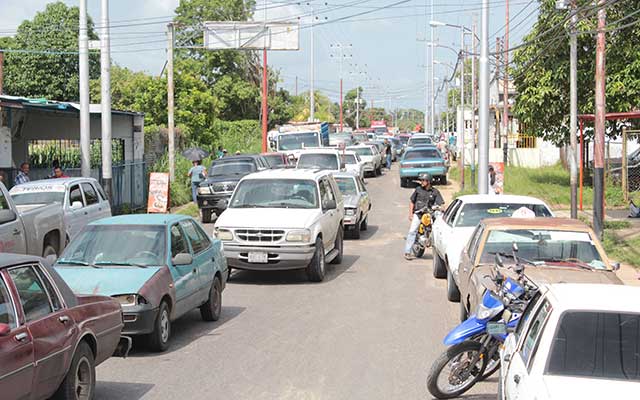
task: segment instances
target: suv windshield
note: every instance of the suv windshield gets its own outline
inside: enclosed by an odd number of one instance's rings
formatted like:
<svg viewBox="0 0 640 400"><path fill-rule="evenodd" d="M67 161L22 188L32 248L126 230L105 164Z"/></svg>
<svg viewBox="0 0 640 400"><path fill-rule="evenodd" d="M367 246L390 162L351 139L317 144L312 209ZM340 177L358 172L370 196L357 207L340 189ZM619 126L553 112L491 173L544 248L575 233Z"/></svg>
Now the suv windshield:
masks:
<svg viewBox="0 0 640 400"><path fill-rule="evenodd" d="M304 148L314 148L319 147L318 134L317 132L310 132L306 133L285 134L278 136L278 150L296 150Z"/></svg>
<svg viewBox="0 0 640 400"><path fill-rule="evenodd" d="M284 179L280 180L272 179L245 179L238 185L230 202L230 208L300 208L304 209L317 208L318 204L316 185L314 181L310 180Z"/></svg>
<svg viewBox="0 0 640 400"><path fill-rule="evenodd" d="M357 195L357 191L356 184L354 178L346 177L334 177L342 194L345 195Z"/></svg>
<svg viewBox="0 0 640 400"><path fill-rule="evenodd" d="M164 265L165 253L165 231L164 226L148 225L89 225L70 243L57 263L63 265L83 266L81 265L112 266L133 265L140 266L157 266Z"/></svg>
<svg viewBox="0 0 640 400"><path fill-rule="evenodd" d="M299 168L318 168L330 170L339 170L338 160L335 154L301 154L297 166Z"/></svg>
<svg viewBox="0 0 640 400"><path fill-rule="evenodd" d="M363 156L372 156L373 154L372 149L369 147L358 147L354 148L348 148L348 150L353 151L357 154Z"/></svg>
<svg viewBox="0 0 640 400"><path fill-rule="evenodd" d="M357 164L356 156L353 154L342 154L340 155L342 162L344 162L346 164Z"/></svg>
<svg viewBox="0 0 640 400"><path fill-rule="evenodd" d="M256 171L256 168L254 164L247 162L224 162L222 163L217 163L211 166L209 170L209 176L220 175L244 175Z"/></svg>
<svg viewBox="0 0 640 400"><path fill-rule="evenodd" d="M285 165L285 162L281 154L267 154L269 155L264 155L264 156L268 163L271 168Z"/></svg>
<svg viewBox="0 0 640 400"><path fill-rule="evenodd" d="M476 226L483 218L511 217L515 211L523 207L534 212L536 217L551 217L551 213L546 206L538 204L531 204L513 203L509 204L501 203L470 203L464 205L455 221L455 227L469 227Z"/></svg>
<svg viewBox="0 0 640 400"><path fill-rule="evenodd" d="M438 158L440 160L441 156L437 149L433 148L428 148L430 149L411 150L406 153L404 157L404 161L412 160L421 159Z"/></svg>
<svg viewBox="0 0 640 400"><path fill-rule="evenodd" d="M422 144L432 144L432 140L429 138L424 137L420 138L417 138L413 137L408 140L408 146L414 146Z"/></svg>
<svg viewBox="0 0 640 400"><path fill-rule="evenodd" d="M606 268L594 243L593 239L588 232L578 231L566 231L542 229L508 229L504 230L491 230L484 246L480 263L494 263L496 253L511 254L513 243L518 245L518 256L534 262L538 261L556 266L572 266L577 265L602 270Z"/></svg>

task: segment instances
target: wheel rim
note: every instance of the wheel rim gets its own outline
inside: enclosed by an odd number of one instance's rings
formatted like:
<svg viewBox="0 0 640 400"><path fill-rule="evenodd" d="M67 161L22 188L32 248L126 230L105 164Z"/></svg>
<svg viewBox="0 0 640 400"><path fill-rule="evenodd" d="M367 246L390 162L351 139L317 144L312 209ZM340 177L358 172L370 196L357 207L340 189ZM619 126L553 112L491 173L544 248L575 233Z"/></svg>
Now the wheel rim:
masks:
<svg viewBox="0 0 640 400"><path fill-rule="evenodd" d="M170 323L168 314L166 310L163 310L160 320L160 327L161 339L164 344L168 341L170 332Z"/></svg>
<svg viewBox="0 0 640 400"><path fill-rule="evenodd" d="M86 357L82 357L79 361L76 370L76 378L75 391L76 399L81 400L85 400L90 398L93 378L92 373L91 366L88 359Z"/></svg>
<svg viewBox="0 0 640 400"><path fill-rule="evenodd" d="M450 359L440 372L437 379L437 385L440 391L447 394L452 394L467 388L475 382L482 368L483 359L479 358L475 365L471 365L472 360L478 356L478 350L467 350Z"/></svg>
<svg viewBox="0 0 640 400"><path fill-rule="evenodd" d="M221 293L219 289L219 285L216 281L216 285L215 283L214 288L213 304L216 315L220 314L221 304Z"/></svg>

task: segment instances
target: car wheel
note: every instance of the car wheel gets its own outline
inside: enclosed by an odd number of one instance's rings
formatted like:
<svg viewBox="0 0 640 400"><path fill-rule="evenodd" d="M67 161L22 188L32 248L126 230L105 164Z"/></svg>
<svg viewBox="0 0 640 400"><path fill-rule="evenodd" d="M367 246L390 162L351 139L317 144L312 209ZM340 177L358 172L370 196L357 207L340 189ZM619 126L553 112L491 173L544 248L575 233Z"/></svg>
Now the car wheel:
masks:
<svg viewBox="0 0 640 400"><path fill-rule="evenodd" d="M321 238L317 238L315 244L315 252L313 257L310 263L306 269L307 275L309 280L313 282L320 282L324 279L326 266L325 261L324 247Z"/></svg>
<svg viewBox="0 0 640 400"><path fill-rule="evenodd" d="M149 336L149 345L152 351L162 352L168 349L171 332L171 325L169 308L166 302L162 301L159 308L158 315L156 316L156 320L154 324L154 330Z"/></svg>
<svg viewBox="0 0 640 400"><path fill-rule="evenodd" d="M81 341L74 355L69 369L64 379L54 395L51 399L58 400L89 400L93 399L95 388L95 362L93 353L87 342Z"/></svg>
<svg viewBox="0 0 640 400"><path fill-rule="evenodd" d="M354 225L352 230L351 231L352 238L357 240L361 238L361 229L360 231L361 222L359 222Z"/></svg>
<svg viewBox="0 0 640 400"><path fill-rule="evenodd" d="M382 166L378 167L378 168L376 172L378 176L382 175Z"/></svg>
<svg viewBox="0 0 640 400"><path fill-rule="evenodd" d="M201 316L204 321L216 321L220 318L222 306L222 286L219 278L216 276L213 281L207 302L200 307L200 312Z"/></svg>
<svg viewBox="0 0 640 400"><path fill-rule="evenodd" d="M447 185L448 181L447 180L447 176L445 175L440 177L440 183L443 185Z"/></svg>
<svg viewBox="0 0 640 400"><path fill-rule="evenodd" d="M460 304L460 311L459 315L460 319L460 322L463 322L467 320L468 318L468 313L465 306L464 302L461 301Z"/></svg>
<svg viewBox="0 0 640 400"><path fill-rule="evenodd" d="M434 278L441 279L446 278L447 276L447 270L444 261L437 253L434 248L433 253L433 274Z"/></svg>
<svg viewBox="0 0 640 400"><path fill-rule="evenodd" d="M202 212L202 219L201 217L202 223L210 223L212 218L212 212L208 210L203 209L201 212Z"/></svg>
<svg viewBox="0 0 640 400"><path fill-rule="evenodd" d="M332 258L331 264L339 264L341 263L343 259L344 235L344 230L342 226L340 226L337 234L335 244L333 249L338 250L338 256L337 254L333 260Z"/></svg>
<svg viewBox="0 0 640 400"><path fill-rule="evenodd" d="M364 219L360 224L359 230L360 229L362 231L366 231L368 228L368 214Z"/></svg>
<svg viewBox="0 0 640 400"><path fill-rule="evenodd" d="M403 188L407 187L407 180L404 178L400 178L400 186Z"/></svg>
<svg viewBox="0 0 640 400"><path fill-rule="evenodd" d="M452 273L448 273L447 278L447 299L451 302L460 302L460 292L458 287L454 279L453 280L453 275Z"/></svg>

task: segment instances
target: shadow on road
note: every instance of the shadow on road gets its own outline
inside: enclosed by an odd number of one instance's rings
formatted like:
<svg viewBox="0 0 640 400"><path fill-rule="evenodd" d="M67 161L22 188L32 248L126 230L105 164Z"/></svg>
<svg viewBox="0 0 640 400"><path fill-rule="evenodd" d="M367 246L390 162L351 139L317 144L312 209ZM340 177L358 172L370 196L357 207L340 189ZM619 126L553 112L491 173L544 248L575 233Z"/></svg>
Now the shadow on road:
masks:
<svg viewBox="0 0 640 400"><path fill-rule="evenodd" d="M378 231L379 227L375 225L368 225L368 227L366 231L361 231L361 235L360 239L356 240L357 239L348 239L351 241L365 240L369 239L375 235Z"/></svg>
<svg viewBox="0 0 640 400"><path fill-rule="evenodd" d="M98 380L96 383L95 392L95 400L123 399L132 400L136 400L140 399L155 386L154 384L117 382L103 381Z"/></svg>
<svg viewBox="0 0 640 400"><path fill-rule="evenodd" d="M201 337L218 335L216 329L238 316L247 308L243 307L229 306L224 306L224 293L223 295L223 302L222 313L219 320L214 322L207 322L202 320L198 309L193 310L172 323L172 330L169 349L163 353L154 353L149 351L146 347L146 337L134 337L134 344L129 357L145 357L162 356L177 351L190 344Z"/></svg>

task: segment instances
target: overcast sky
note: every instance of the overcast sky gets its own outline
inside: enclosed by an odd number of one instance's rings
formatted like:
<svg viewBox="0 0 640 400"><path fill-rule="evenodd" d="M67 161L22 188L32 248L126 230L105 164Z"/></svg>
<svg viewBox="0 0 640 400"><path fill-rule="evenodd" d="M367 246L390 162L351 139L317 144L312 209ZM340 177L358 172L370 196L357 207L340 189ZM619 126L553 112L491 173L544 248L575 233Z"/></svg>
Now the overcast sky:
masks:
<svg viewBox="0 0 640 400"><path fill-rule="evenodd" d="M367 101L373 100L375 106L425 108L425 43L417 40L425 38L425 28L429 20L425 14L429 9L429 0L410 0L392 7L379 10L375 9L396 3L401 0L337 0L297 2L282 0L267 0L267 19L301 21L300 51L269 51L269 65L281 71L281 85L294 93L297 76L299 92L309 89L311 29L308 28L312 6L317 17L316 23L327 23L314 28L315 48L315 86L336 101L339 91L339 53L331 49L331 45L344 44L343 74L345 91L356 86L357 71L366 70L368 80L363 84ZM119 65L159 75L166 58L166 26L180 0L110 0L110 10L113 60ZM32 18L36 12L42 10L48 2L43 0L0 0L0 35L9 35L23 20ZM451 24L471 26L474 12L479 17L481 0L434 0L434 20ZM511 0L511 44L517 44L535 22L538 1ZM490 1L490 46L495 47L495 34L503 35L505 18L504 0ZM436 28L436 37L439 44L460 48L460 30L448 27ZM453 51L442 48L436 48L436 59L451 64L455 63L456 56ZM100 0L88 0L90 15L98 25L100 17ZM441 78L451 74L450 69L443 65L436 65L435 76ZM254 19L264 20L264 11L260 10ZM64 0L69 5L78 5L78 1ZM263 0L258 0L259 8L263 6Z"/></svg>

